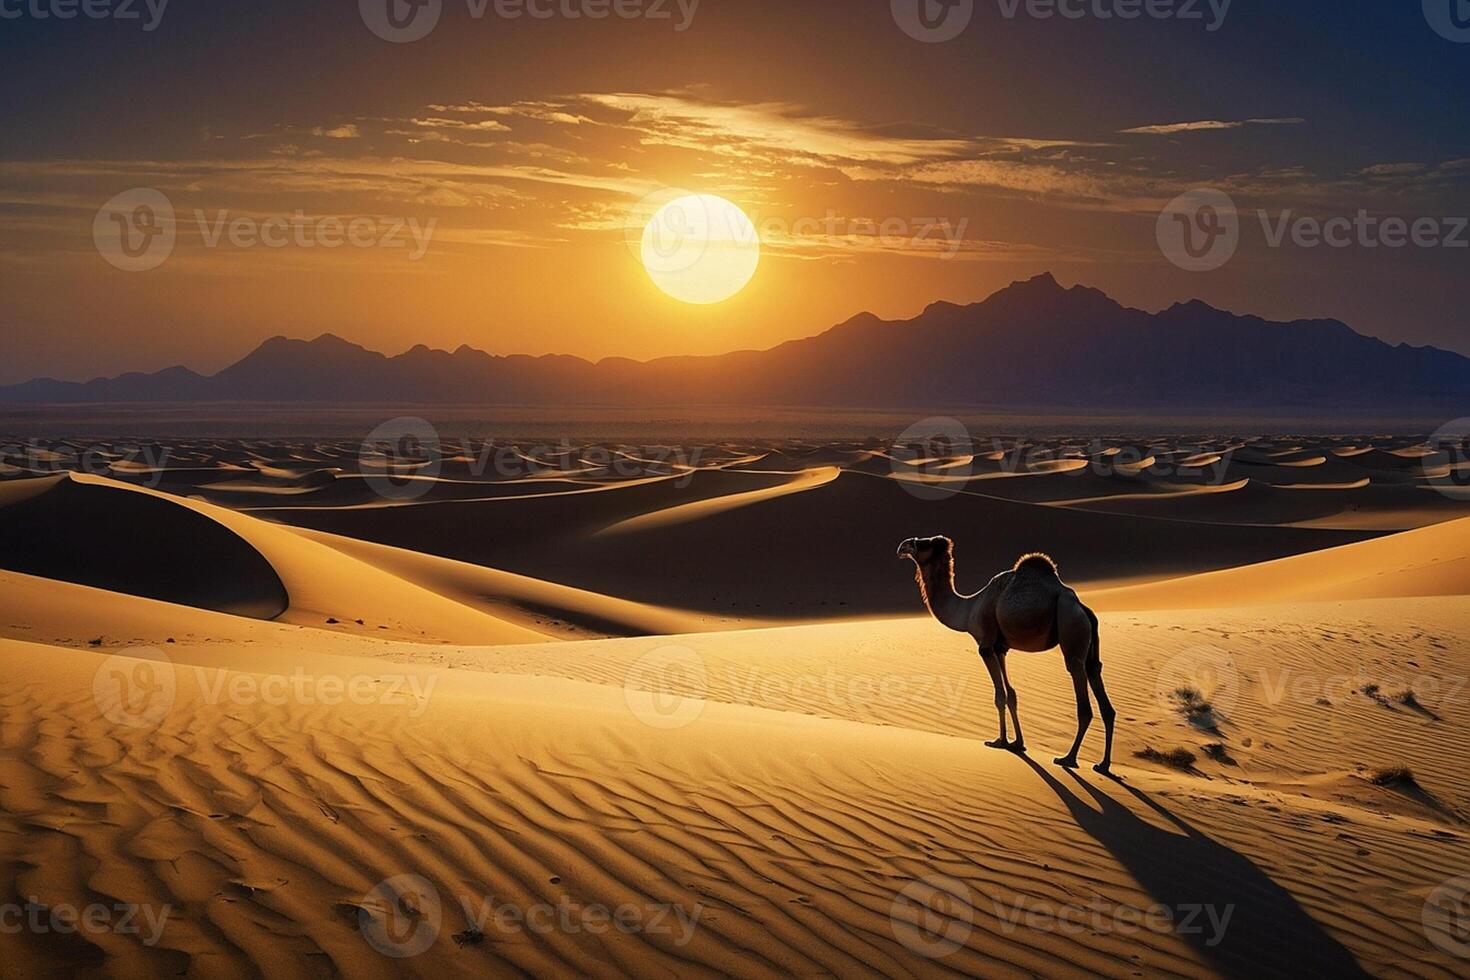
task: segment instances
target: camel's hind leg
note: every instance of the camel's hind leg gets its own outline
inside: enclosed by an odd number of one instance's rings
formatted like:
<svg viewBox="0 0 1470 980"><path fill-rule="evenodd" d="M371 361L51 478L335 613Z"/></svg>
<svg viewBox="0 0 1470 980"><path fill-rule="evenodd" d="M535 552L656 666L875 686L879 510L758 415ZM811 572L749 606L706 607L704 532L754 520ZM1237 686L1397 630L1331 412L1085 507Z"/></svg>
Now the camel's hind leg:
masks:
<svg viewBox="0 0 1470 980"><path fill-rule="evenodd" d="M1088 679L1098 704L1098 708L1105 727L1105 751L1101 762L1093 767L1098 773L1110 774L1111 759L1116 712L1106 692L1102 676L1097 617L1089 610L1085 610L1091 622L1092 632L1090 648L1086 666Z"/></svg>
<svg viewBox="0 0 1470 980"><path fill-rule="evenodd" d="M1055 764L1067 768L1076 768L1078 764L1077 755L1093 717L1093 713L1089 699L1084 662L1074 662L1069 656L1067 666L1073 680L1077 706L1078 728L1072 747L1066 756L1055 758Z"/></svg>
<svg viewBox="0 0 1470 980"><path fill-rule="evenodd" d="M1055 760L1055 764L1068 768L1076 768L1078 753L1093 717L1088 691L1088 665L1093 652L1093 626L1085 608L1074 599L1058 603L1058 631L1065 664L1072 678L1077 707L1078 727L1072 747L1068 754Z"/></svg>
<svg viewBox="0 0 1470 980"><path fill-rule="evenodd" d="M1016 691L1009 680L1006 657L1006 652L1003 647L998 654L998 658L1000 673L1006 687L1006 705L1016 731L1016 739L1010 746L1013 751L1024 752L1025 748L1024 738L1018 712L1018 699Z"/></svg>

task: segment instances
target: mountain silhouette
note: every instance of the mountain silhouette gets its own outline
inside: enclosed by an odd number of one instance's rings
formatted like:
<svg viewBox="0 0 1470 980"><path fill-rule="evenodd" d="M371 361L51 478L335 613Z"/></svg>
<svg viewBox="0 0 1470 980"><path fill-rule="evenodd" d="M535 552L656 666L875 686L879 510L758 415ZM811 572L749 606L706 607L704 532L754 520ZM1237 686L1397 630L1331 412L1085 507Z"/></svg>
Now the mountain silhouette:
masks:
<svg viewBox="0 0 1470 980"><path fill-rule="evenodd" d="M1470 358L1431 347L1392 346L1331 319L1279 323L1219 310L1197 300L1152 314L1122 306L1095 288L1061 286L1050 273L1008 286L975 305L936 303L908 321L886 321L865 312L820 334L765 350L647 361L611 358L595 363L572 356L496 356L465 346L451 352L420 346L390 357L328 334L309 341L273 337L234 365L208 377L181 367L79 383L42 379L0 388L0 403L189 402L199 401L507 405L776 405L820 408L1205 409L1239 408L1425 410L1470 395Z"/></svg>

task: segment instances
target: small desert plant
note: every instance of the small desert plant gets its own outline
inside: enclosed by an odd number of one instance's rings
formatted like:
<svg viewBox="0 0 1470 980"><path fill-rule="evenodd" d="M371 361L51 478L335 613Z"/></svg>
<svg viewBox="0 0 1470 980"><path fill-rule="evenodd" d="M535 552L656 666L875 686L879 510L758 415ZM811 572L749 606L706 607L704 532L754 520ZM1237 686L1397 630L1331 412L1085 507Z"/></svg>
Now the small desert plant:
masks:
<svg viewBox="0 0 1470 980"><path fill-rule="evenodd" d="M1179 708L1184 714L1188 722L1197 728L1207 731L1214 731L1218 730L1219 720L1211 702L1205 699L1198 689L1188 686L1181 686L1175 690L1174 695L1179 702Z"/></svg>
<svg viewBox="0 0 1470 980"><path fill-rule="evenodd" d="M1225 745L1221 743L1210 743L1202 746L1202 750L1206 756L1215 761L1225 765L1236 765L1234 758L1229 753Z"/></svg>
<svg viewBox="0 0 1470 980"><path fill-rule="evenodd" d="M1367 777L1368 781L1377 786L1384 787L1417 787L1417 782L1411 770L1405 766L1395 766L1376 769L1369 773Z"/></svg>
<svg viewBox="0 0 1470 980"><path fill-rule="evenodd" d="M1441 720L1439 715L1419 700L1415 691L1411 687L1398 694L1393 699L1410 710L1436 721Z"/></svg>
<svg viewBox="0 0 1470 980"><path fill-rule="evenodd" d="M1184 705L1190 705L1204 703L1202 693L1197 689L1190 686L1182 686L1175 689L1175 695Z"/></svg>
<svg viewBox="0 0 1470 980"><path fill-rule="evenodd" d="M1148 761L1187 771L1192 770L1197 759L1196 755L1186 748L1178 747L1162 752L1150 747L1135 753L1135 757Z"/></svg>
<svg viewBox="0 0 1470 980"><path fill-rule="evenodd" d="M1382 705L1389 706L1389 698L1383 693L1380 684L1372 683L1364 686L1361 690L1362 694L1372 700Z"/></svg>

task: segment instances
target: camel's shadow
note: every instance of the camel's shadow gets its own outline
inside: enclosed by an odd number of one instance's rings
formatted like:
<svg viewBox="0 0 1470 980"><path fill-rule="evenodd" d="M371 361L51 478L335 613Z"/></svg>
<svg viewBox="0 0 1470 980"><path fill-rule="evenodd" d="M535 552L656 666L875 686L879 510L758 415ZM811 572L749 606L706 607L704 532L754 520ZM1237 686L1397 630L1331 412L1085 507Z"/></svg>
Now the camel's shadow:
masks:
<svg viewBox="0 0 1470 980"><path fill-rule="evenodd" d="M1071 771L1067 774L1093 801L1095 809L1032 759L1024 760L1059 797L1079 826L1105 847L1152 898L1172 915L1177 933L1222 974L1229 977L1300 976L1362 977L1367 975L1349 952L1304 911L1294 897L1245 856L1200 832L1140 791L1119 782L1127 791L1178 830L1157 827Z"/></svg>

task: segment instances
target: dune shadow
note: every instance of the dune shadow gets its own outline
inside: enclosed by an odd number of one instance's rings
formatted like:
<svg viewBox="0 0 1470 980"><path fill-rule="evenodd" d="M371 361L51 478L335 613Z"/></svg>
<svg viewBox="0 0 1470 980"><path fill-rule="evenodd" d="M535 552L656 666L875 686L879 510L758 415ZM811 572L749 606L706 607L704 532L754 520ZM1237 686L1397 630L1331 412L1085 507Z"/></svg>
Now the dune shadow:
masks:
<svg viewBox="0 0 1470 980"><path fill-rule="evenodd" d="M1351 953L1317 923L1290 893L1245 856L1196 829L1139 790L1117 783L1171 826L1168 830L1155 825L1071 771L1068 775L1092 801L1088 803L1035 761L1024 760L1056 794L1082 829L1107 848L1154 901L1168 911L1174 923L1174 932L1198 951L1210 965L1228 977L1299 976L1367 977Z"/></svg>

